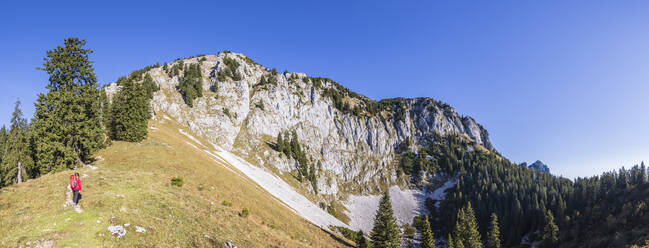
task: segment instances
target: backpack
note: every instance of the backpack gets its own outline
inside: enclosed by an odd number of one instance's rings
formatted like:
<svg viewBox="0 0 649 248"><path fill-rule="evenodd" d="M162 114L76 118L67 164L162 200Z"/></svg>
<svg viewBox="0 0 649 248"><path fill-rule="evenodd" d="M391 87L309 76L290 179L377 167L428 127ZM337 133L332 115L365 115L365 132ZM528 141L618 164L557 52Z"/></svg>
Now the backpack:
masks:
<svg viewBox="0 0 649 248"><path fill-rule="evenodd" d="M72 189L76 186L76 182L74 174L73 174L71 175L70 176L70 188Z"/></svg>

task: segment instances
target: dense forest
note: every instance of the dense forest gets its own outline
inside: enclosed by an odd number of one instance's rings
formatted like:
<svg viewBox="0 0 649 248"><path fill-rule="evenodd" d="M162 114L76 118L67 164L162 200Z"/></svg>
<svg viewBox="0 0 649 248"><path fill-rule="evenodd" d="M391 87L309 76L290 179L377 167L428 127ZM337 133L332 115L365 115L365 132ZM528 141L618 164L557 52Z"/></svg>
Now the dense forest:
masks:
<svg viewBox="0 0 649 248"><path fill-rule="evenodd" d="M411 176L414 183L420 183L428 175L439 173L450 175L458 182L455 186L447 191L447 199L439 203L439 208L435 207L436 202L429 199L426 203L429 210L431 226L437 237L445 237L452 232L453 224L458 222L458 216L449 213L457 213L468 204L472 204L483 237L488 233L491 218L495 217L505 224L501 226L502 242L505 247L520 245L524 238L530 241L541 240L548 247L623 247L629 244L640 243L649 237L649 230L646 224L649 219L649 184L647 180L647 169L643 162L628 169L623 168L597 176L582 178L578 178L573 181L512 163L495 152L476 149L464 139L454 135L444 137L436 135L419 148L417 153L403 152L401 162L401 171Z"/></svg>

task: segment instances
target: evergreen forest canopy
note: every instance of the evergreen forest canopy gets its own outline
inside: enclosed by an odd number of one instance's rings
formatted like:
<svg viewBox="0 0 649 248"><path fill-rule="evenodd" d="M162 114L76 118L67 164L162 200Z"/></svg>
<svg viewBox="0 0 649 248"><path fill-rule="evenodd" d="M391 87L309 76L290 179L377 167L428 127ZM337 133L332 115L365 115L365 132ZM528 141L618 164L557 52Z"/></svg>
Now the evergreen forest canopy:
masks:
<svg viewBox="0 0 649 248"><path fill-rule="evenodd" d="M409 176L414 185L426 186L428 176L434 174L450 175L458 183L448 190L444 201L436 202L430 199L425 202L430 215L416 217L414 226L420 231L423 247L435 247L434 237L447 239L449 247L518 247L524 239L541 241L543 247L624 247L631 244L642 244L649 236L649 185L645 163L595 176L570 180L534 170L513 163L493 151L474 149L468 141L457 135L435 135L424 143L414 144L408 139L403 147L418 146L418 152L412 152L408 149L399 149L400 160L398 173ZM23 116L20 101L16 102L9 127L0 127L0 187L18 183L52 172L73 169L92 161L92 154L111 144L111 140L138 142L147 137L147 123L151 116L149 104L158 87L147 71L156 65L132 72L129 76L120 78L117 83L121 88L109 101L105 90L99 87L90 58L92 50L85 48L85 39L67 38L63 45L48 51L41 68L49 77L44 93L38 94L35 113L30 122ZM356 94L335 83L335 88L327 88L324 92L344 114L356 115L373 114L385 109L394 110L393 119L403 118L399 100L392 99L376 102ZM377 214L377 226L368 236L354 234L360 244L374 243L376 247L394 247L401 234L393 219L387 192ZM196 98L202 97L202 78L199 64L185 65L181 60L172 66L162 65L166 74L179 77L178 91L190 108ZM317 193L317 187L314 178L320 166L303 152L295 133L279 132L275 149L299 162L299 179L311 182ZM242 79L237 70L240 65L237 61L226 57L224 69L217 74L218 81ZM345 105L340 98L351 95L364 99L365 109ZM274 84L277 73L273 68L271 76L263 76L256 88ZM316 86L329 79L317 78L305 78ZM215 84L213 91L219 90Z"/></svg>

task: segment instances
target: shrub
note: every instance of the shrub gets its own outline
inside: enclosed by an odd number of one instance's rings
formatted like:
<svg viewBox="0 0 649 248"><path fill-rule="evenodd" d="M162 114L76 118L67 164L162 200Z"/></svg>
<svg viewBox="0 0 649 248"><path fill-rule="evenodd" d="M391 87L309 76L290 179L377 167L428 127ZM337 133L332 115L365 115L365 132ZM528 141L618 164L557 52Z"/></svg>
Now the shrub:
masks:
<svg viewBox="0 0 649 248"><path fill-rule="evenodd" d="M232 206L232 203L226 200L223 200L221 204L224 206L229 206L227 207Z"/></svg>
<svg viewBox="0 0 649 248"><path fill-rule="evenodd" d="M230 119L231 117L230 113L229 108L224 108L223 110L225 115L229 117Z"/></svg>
<svg viewBox="0 0 649 248"><path fill-rule="evenodd" d="M249 209L245 208L244 207L240 213L240 216L244 218L248 217L250 214L250 213Z"/></svg>
<svg viewBox="0 0 649 248"><path fill-rule="evenodd" d="M184 183L184 179L182 177L178 176L179 177L175 177L171 179L171 185L179 187L182 187Z"/></svg>
<svg viewBox="0 0 649 248"><path fill-rule="evenodd" d="M259 101L259 102L255 104L255 107L259 108L263 111L264 110L264 106L263 102Z"/></svg>
<svg viewBox="0 0 649 248"><path fill-rule="evenodd" d="M353 241L357 242L360 238L361 237L358 232L355 231L344 227L339 226L335 226L335 229L340 233L346 238Z"/></svg>

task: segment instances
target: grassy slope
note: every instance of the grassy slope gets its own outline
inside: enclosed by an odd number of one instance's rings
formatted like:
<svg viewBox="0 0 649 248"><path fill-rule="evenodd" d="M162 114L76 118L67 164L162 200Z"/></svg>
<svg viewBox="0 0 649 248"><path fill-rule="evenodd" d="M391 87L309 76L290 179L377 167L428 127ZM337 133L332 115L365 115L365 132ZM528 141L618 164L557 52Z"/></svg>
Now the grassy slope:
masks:
<svg viewBox="0 0 649 248"><path fill-rule="evenodd" d="M35 180L2 189L0 196L0 246L5 247L24 245L26 241L41 240L53 240L56 246L83 247L105 246L110 247L155 246L160 247L203 247L220 246L228 239L240 247L339 247L346 246L329 234L293 213L274 198L249 180L232 172L187 144L190 140L178 133L178 127L170 122L150 121L157 129L149 129L149 139L138 144L118 142L98 153L103 159L96 162L97 169L83 168L78 171L88 176L83 179L83 198L80 203L85 212L79 214L69 208L63 208L65 189L71 171L49 174ZM120 239L113 237L107 229L108 225L130 223L125 236ZM170 179L179 175L186 179L182 188L170 185ZM250 209L251 214L246 218L240 217L239 212L244 208ZM135 232L135 225L146 228L145 234ZM232 202L231 206L221 205L223 201Z"/></svg>

